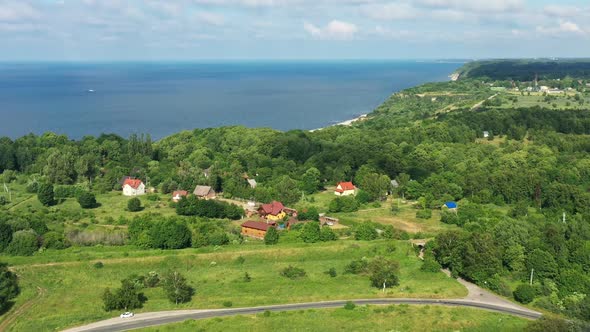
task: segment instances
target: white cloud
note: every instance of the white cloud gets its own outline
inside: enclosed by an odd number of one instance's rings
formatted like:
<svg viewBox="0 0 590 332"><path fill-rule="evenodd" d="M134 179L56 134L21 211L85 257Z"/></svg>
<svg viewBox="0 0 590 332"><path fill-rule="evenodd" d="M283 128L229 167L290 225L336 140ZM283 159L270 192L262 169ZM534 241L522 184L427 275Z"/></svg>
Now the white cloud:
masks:
<svg viewBox="0 0 590 332"><path fill-rule="evenodd" d="M22 1L17 2L15 1L0 1L0 21L10 22L14 22L39 19L41 16L40 12L27 3Z"/></svg>
<svg viewBox="0 0 590 332"><path fill-rule="evenodd" d="M585 35L588 33L577 24L571 21L561 21L558 26L554 27L539 26L535 29L539 33L547 35L553 35L555 36L567 34Z"/></svg>
<svg viewBox="0 0 590 332"><path fill-rule="evenodd" d="M197 19L204 23L209 24L207 25L221 26L225 24L225 17L222 15L214 13L208 12L198 12L195 14Z"/></svg>
<svg viewBox="0 0 590 332"><path fill-rule="evenodd" d="M337 20L332 20L328 25L323 28L318 27L308 22L304 22L304 30L309 33L312 37L320 39L347 40L352 39L359 29L355 24Z"/></svg>
<svg viewBox="0 0 590 332"><path fill-rule="evenodd" d="M403 20L416 18L419 14L418 10L409 4L405 3L390 3L386 4L374 4L368 5L361 7L361 11L367 16L373 19L384 20Z"/></svg>
<svg viewBox="0 0 590 332"><path fill-rule="evenodd" d="M477 12L489 13L490 12L504 12L525 9L525 0L419 0L416 2L422 6L446 9L456 9Z"/></svg>

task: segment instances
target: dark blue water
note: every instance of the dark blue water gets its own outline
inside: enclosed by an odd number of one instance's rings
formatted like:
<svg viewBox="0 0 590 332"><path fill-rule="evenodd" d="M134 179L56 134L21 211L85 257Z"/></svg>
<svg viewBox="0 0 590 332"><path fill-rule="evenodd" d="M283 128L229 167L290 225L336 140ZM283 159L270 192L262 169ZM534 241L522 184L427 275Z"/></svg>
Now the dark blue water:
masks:
<svg viewBox="0 0 590 332"><path fill-rule="evenodd" d="M455 63L381 61L339 61L335 62L235 62L213 63L114 63L106 64L72 63L0 64L0 136L18 137L31 132L38 134L49 131L67 135L73 138L104 133L114 133L127 136L131 133L149 133L156 139L185 129L202 128L229 125L244 125L250 127L270 127L281 130L319 128L370 112L393 92L429 81L443 81L461 64Z"/></svg>

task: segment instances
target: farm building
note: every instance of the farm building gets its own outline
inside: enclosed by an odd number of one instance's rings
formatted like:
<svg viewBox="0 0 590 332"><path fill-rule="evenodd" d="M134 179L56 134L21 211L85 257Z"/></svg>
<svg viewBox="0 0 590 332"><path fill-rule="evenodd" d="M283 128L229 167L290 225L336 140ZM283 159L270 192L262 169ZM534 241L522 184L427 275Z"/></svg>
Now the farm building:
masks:
<svg viewBox="0 0 590 332"><path fill-rule="evenodd" d="M241 235L259 239L264 239L266 233L270 227L275 227L272 225L264 222L254 221L245 221L241 226Z"/></svg>
<svg viewBox="0 0 590 332"><path fill-rule="evenodd" d="M123 183L122 187L124 196L135 196L144 195L145 193L145 186L143 182L141 180L137 179L130 178L126 178Z"/></svg>
<svg viewBox="0 0 590 332"><path fill-rule="evenodd" d="M209 199L217 197L216 196L216 192L209 186L197 185L194 191L193 190L193 194L199 198Z"/></svg>
<svg viewBox="0 0 590 332"><path fill-rule="evenodd" d="M339 182L335 190L335 195L340 196L344 196L355 195L357 189L352 182Z"/></svg>
<svg viewBox="0 0 590 332"><path fill-rule="evenodd" d="M180 201L182 197L184 197L188 196L188 192L184 190L177 190L179 191L174 191L172 195L172 199L175 203L176 202Z"/></svg>
<svg viewBox="0 0 590 332"><path fill-rule="evenodd" d="M264 218L268 220L282 220L286 216L286 212L284 210L284 206L281 202L273 201L272 203L266 204L262 204L258 210L259 215Z"/></svg>

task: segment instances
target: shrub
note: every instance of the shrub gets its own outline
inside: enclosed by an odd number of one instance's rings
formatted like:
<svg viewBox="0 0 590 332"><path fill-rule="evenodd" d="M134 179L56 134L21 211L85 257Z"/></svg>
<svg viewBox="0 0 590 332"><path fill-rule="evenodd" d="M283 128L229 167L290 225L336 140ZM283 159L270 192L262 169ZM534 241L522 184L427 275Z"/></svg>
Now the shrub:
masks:
<svg viewBox="0 0 590 332"><path fill-rule="evenodd" d="M230 301L224 301L222 304L224 307L229 308L233 306L233 303Z"/></svg>
<svg viewBox="0 0 590 332"><path fill-rule="evenodd" d="M0 196L0 206L3 206L7 204L8 203L8 199L4 196Z"/></svg>
<svg viewBox="0 0 590 332"><path fill-rule="evenodd" d="M352 310L356 308L356 304L351 301L347 301L344 306L344 309L348 310Z"/></svg>
<svg viewBox="0 0 590 332"><path fill-rule="evenodd" d="M378 234L375 228L372 224L364 222L365 223L361 223L356 227L355 228L355 239L358 240L367 240L365 241L375 240L378 236Z"/></svg>
<svg viewBox="0 0 590 332"><path fill-rule="evenodd" d="M418 210L416 213L416 218L421 219L430 219L432 216L432 210L428 209L421 209L423 210Z"/></svg>
<svg viewBox="0 0 590 332"><path fill-rule="evenodd" d="M96 198L94 194L90 192L84 192L79 195L77 199L79 204L80 204L81 208L86 209L91 209L97 207L97 203Z"/></svg>
<svg viewBox="0 0 590 332"><path fill-rule="evenodd" d="M267 245L274 245L278 243L279 239L279 234L277 230L273 227L270 227L267 231L264 238L264 243Z"/></svg>
<svg viewBox="0 0 590 332"><path fill-rule="evenodd" d="M309 243L314 243L320 241L320 227L319 222L309 222L304 225L302 230L300 236L304 242Z"/></svg>
<svg viewBox="0 0 590 332"><path fill-rule="evenodd" d="M366 259L357 259L359 260L354 260L349 263L345 268L345 273L355 274L359 274L367 272L368 263Z"/></svg>
<svg viewBox="0 0 590 332"><path fill-rule="evenodd" d="M317 208L312 206L313 207L306 208L299 212L298 217L299 220L308 220L319 221L319 214Z"/></svg>
<svg viewBox="0 0 590 332"><path fill-rule="evenodd" d="M141 202L139 198L135 197L129 200L127 206L128 211L133 212L137 212L142 210Z"/></svg>
<svg viewBox="0 0 590 332"><path fill-rule="evenodd" d="M40 184L37 194L38 200L45 206L50 206L55 204L54 189L53 185L49 184L42 184L41 186Z"/></svg>
<svg viewBox="0 0 590 332"><path fill-rule="evenodd" d="M104 266L105 265L101 262L96 262L93 266L94 268L99 269L103 268Z"/></svg>
<svg viewBox="0 0 590 332"><path fill-rule="evenodd" d="M520 284L522 285L518 285L516 289L513 293L514 298L519 302L525 304L527 304L533 301L535 296L535 289L531 285L525 284Z"/></svg>
<svg viewBox="0 0 590 332"><path fill-rule="evenodd" d="M144 280L144 286L149 288L153 288L159 285L160 281L160 277L158 273L154 271L152 271L148 273Z"/></svg>
<svg viewBox="0 0 590 332"><path fill-rule="evenodd" d="M245 262L245 258L242 256L240 256L236 258L235 262L240 265L244 263Z"/></svg>
<svg viewBox="0 0 590 332"><path fill-rule="evenodd" d="M22 231L18 231L13 234L12 241L8 246L6 252L12 255L21 256L30 256L38 250L39 246L38 238L35 232L31 230L26 230Z"/></svg>
<svg viewBox="0 0 590 332"><path fill-rule="evenodd" d="M251 277L248 272L245 272L244 276L243 277L243 281L246 282L250 282L252 278Z"/></svg>
<svg viewBox="0 0 590 332"><path fill-rule="evenodd" d="M320 231L320 240L324 242L330 241L334 241L338 239L337 235L328 227L322 227Z"/></svg>
<svg viewBox="0 0 590 332"><path fill-rule="evenodd" d="M438 272L441 270L441 266L435 259L431 258L426 258L423 262L423 263L420 269L425 272Z"/></svg>
<svg viewBox="0 0 590 332"><path fill-rule="evenodd" d="M26 192L29 193L38 193L40 185L39 182L35 181L31 182L26 186Z"/></svg>
<svg viewBox="0 0 590 332"><path fill-rule="evenodd" d="M328 271L324 272L331 277L333 278L337 276L337 272L335 268L334 267L330 268Z"/></svg>
<svg viewBox="0 0 590 332"><path fill-rule="evenodd" d="M63 235L63 234L54 231L50 231L43 235L43 247L47 249L63 249L67 247L68 247L68 245Z"/></svg>
<svg viewBox="0 0 590 332"><path fill-rule="evenodd" d="M293 280L301 278L306 276L306 273L302 268L294 267L290 265L288 267L283 269L280 273L280 275L288 278Z"/></svg>

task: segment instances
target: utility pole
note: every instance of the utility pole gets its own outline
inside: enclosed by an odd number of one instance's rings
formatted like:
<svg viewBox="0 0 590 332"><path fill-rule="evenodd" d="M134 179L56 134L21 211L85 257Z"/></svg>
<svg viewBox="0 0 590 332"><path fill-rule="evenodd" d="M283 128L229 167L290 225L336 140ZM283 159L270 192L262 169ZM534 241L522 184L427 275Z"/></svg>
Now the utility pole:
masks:
<svg viewBox="0 0 590 332"><path fill-rule="evenodd" d="M533 280L534 268L532 268L531 271L529 284L532 286Z"/></svg>
<svg viewBox="0 0 590 332"><path fill-rule="evenodd" d="M562 221L565 225L566 221L566 214L564 211L562 217Z"/></svg>
<svg viewBox="0 0 590 332"><path fill-rule="evenodd" d="M9 201L12 202L11 193L11 192L5 182L3 183L5 191L9 194Z"/></svg>
<svg viewBox="0 0 590 332"><path fill-rule="evenodd" d="M386 280L384 280L383 285L383 293L385 293L386 287Z"/></svg>

